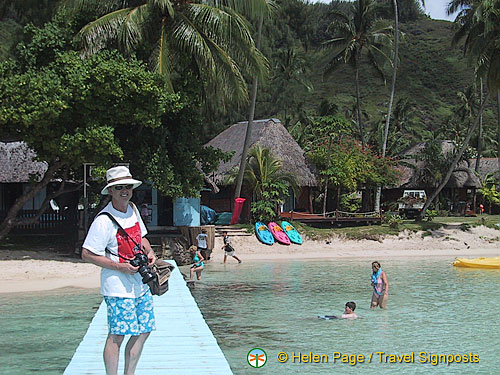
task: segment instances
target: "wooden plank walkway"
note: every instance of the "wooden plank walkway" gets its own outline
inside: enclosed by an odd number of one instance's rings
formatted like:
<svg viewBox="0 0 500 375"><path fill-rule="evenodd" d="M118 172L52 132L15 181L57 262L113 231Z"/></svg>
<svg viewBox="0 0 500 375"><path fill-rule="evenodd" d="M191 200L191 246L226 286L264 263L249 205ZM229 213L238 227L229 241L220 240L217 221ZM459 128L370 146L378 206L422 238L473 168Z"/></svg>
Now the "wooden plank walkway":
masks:
<svg viewBox="0 0 500 375"><path fill-rule="evenodd" d="M136 370L136 375L150 375L161 374L176 375L199 374L216 375L233 374L224 355L210 329L206 323L180 272L176 266L169 281L169 291L161 297L154 296L154 302L156 321L156 330L150 336L146 342ZM83 339L64 373L66 375L105 374L102 353L107 335L106 303L103 301L95 315ZM124 350L128 336L122 344L120 356L119 374L123 374ZM168 260L174 265L174 261Z"/></svg>

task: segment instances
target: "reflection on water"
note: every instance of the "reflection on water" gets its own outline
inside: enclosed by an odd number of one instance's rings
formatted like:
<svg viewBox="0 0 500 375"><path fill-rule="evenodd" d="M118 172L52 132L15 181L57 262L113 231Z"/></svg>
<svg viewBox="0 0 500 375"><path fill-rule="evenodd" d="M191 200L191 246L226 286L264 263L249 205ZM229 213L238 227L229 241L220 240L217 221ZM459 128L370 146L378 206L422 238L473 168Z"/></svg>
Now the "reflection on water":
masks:
<svg viewBox="0 0 500 375"><path fill-rule="evenodd" d="M389 310L370 310L370 260L285 261L272 263L246 262L240 265L209 264L200 284L192 291L206 319L219 342L235 374L247 374L252 370L245 359L248 351L255 347L265 349L269 361L261 371L266 374L310 374L351 372L372 374L385 373L436 373L440 374L495 373L500 365L500 359L496 352L500 341L500 330L497 323L500 304L500 271L456 268L451 266L452 258L427 259L379 259L388 275L390 286ZM418 363L418 352L437 354L479 354L480 362L475 364L434 365ZM290 354L299 352L304 353L329 354L329 363L303 364L277 362L276 355L282 351ZM373 351L372 363L358 363L354 369L348 364L331 363L333 351L349 354L363 354L368 358ZM316 315L341 314L346 301L357 302L356 312L361 318L354 321L317 319ZM415 363L396 364L380 363L376 352L401 355L413 352Z"/></svg>
<svg viewBox="0 0 500 375"><path fill-rule="evenodd" d="M70 360L76 348L83 337L94 314L102 299L98 290L90 290L70 288L66 288L47 292L2 294L0 308L0 351L1 355L0 374L16 375L35 374L51 375L62 374Z"/></svg>

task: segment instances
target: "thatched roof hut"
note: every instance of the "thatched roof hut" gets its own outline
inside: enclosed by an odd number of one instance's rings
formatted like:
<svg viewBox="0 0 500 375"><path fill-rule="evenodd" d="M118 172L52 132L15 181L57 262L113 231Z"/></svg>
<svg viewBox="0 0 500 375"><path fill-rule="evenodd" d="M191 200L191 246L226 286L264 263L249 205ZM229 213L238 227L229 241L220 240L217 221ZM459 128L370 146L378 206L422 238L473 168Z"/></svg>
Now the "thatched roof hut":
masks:
<svg viewBox="0 0 500 375"><path fill-rule="evenodd" d="M487 175L493 175L496 179L500 179L500 158L481 158L480 161L478 173L482 181ZM469 159L469 165L474 169L476 163L476 159Z"/></svg>
<svg viewBox="0 0 500 375"><path fill-rule="evenodd" d="M305 152L297 143L278 119L254 120L250 142L250 149L257 144L269 149L273 155L282 161L283 170L294 174L297 178L299 186L306 186L310 187L317 186L317 170L313 163L305 157ZM215 173L215 177L211 176L217 185L223 185L226 177L232 169L239 166L242 154L247 125L247 120L233 125L221 133L205 145L218 148L225 152L235 152L231 160L226 163L221 163L218 169Z"/></svg>
<svg viewBox="0 0 500 375"><path fill-rule="evenodd" d="M410 189L423 189L431 187L426 186L422 180L422 176L420 171L424 170L425 162L418 159L418 155L422 152L425 147L425 143L418 143L403 151L400 155L400 159L410 165L401 165L397 167L401 174L399 181L399 188ZM481 188L481 182L479 178L471 167L468 162L462 161L457 166L445 187L448 188ZM442 153L446 155L454 151L455 147L452 141L441 141Z"/></svg>
<svg viewBox="0 0 500 375"><path fill-rule="evenodd" d="M36 181L41 180L49 165L45 162L40 162L35 160L36 156L35 152L28 147L25 143L16 141L17 142L0 142L0 183L25 183L30 181L30 177L34 177Z"/></svg>

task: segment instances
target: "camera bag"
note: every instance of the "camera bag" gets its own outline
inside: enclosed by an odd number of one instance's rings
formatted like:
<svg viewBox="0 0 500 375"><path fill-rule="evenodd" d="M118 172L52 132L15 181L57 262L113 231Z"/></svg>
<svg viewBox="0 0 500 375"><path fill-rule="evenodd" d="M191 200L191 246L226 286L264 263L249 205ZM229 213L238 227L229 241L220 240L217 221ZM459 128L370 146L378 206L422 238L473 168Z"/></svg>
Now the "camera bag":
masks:
<svg viewBox="0 0 500 375"><path fill-rule="evenodd" d="M172 270L175 268L173 265L163 260L156 259L155 263L151 267L151 272L155 275L154 279L147 283L150 288L151 294L159 296L163 294L168 291L168 281L171 275ZM136 246L136 247L141 248L128 234L121 226L115 218L109 212L103 212L98 215L106 215L111 219L113 223L117 225L119 229L125 236L129 237ZM122 257L118 254L114 254L106 248L106 251L116 256ZM135 206L131 206L134 208L134 213L136 213Z"/></svg>

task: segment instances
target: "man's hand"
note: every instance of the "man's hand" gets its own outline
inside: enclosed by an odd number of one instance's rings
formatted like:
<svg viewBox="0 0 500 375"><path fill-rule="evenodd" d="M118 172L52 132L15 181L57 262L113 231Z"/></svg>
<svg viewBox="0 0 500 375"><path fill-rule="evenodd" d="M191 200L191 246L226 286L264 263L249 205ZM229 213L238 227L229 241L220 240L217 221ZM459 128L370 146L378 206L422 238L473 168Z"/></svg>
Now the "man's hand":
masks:
<svg viewBox="0 0 500 375"><path fill-rule="evenodd" d="M153 250L152 249L148 249L150 250L147 253L148 261L149 259L148 265L153 265L156 260L157 259L155 254Z"/></svg>
<svg viewBox="0 0 500 375"><path fill-rule="evenodd" d="M130 264L131 263L125 262L123 263L115 263L118 265L117 268L118 271L129 274L134 274L137 272L138 272L139 267L135 267Z"/></svg>

